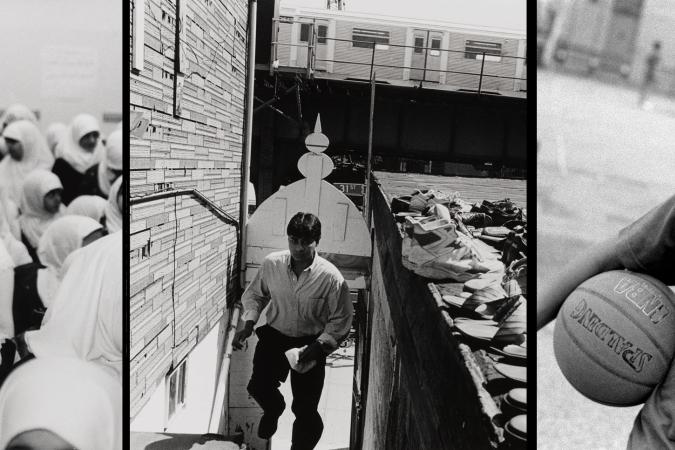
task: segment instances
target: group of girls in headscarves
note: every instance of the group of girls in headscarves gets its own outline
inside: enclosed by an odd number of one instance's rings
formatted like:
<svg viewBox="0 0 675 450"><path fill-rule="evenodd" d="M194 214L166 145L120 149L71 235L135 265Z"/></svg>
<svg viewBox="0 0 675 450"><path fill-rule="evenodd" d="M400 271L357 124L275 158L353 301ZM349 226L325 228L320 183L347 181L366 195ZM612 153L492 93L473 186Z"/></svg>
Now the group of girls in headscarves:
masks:
<svg viewBox="0 0 675 450"><path fill-rule="evenodd" d="M28 108L15 104L0 117L0 449L36 448L121 449L122 289L122 220L124 181L122 174L123 144L121 126L102 141L98 123L93 116L82 114L75 117L69 126L50 126L45 137L38 127L36 118Z"/></svg>

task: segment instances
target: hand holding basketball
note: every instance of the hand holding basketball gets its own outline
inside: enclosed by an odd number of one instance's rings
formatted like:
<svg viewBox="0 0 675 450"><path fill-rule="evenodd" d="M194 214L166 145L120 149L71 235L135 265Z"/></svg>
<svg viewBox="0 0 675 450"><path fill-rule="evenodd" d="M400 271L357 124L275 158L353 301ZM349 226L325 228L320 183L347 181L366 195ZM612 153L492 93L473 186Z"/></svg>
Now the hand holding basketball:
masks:
<svg viewBox="0 0 675 450"><path fill-rule="evenodd" d="M675 295L664 284L652 277L627 271L609 271L591 278L580 285L565 301L559 312L554 333L554 353L564 375L575 388L590 399L607 405L624 406L634 405L644 402L656 386L666 375L675 354Z"/></svg>

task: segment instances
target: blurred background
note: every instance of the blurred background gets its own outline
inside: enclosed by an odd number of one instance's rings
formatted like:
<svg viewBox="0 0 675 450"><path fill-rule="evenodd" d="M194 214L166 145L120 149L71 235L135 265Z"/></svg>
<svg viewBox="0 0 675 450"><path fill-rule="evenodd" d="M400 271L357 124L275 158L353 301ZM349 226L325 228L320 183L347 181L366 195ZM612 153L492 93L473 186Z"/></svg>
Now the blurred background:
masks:
<svg viewBox="0 0 675 450"><path fill-rule="evenodd" d="M3 42L0 46L0 60L3 68L0 77L0 112L15 103L22 103L38 114L40 129L44 132L49 124L55 122L69 123L76 114L84 112L94 115L99 121L102 135L107 136L122 119L122 85L123 75L122 2L105 0L3 0L0 5L0 16L2 20Z"/></svg>
<svg viewBox="0 0 675 450"><path fill-rule="evenodd" d="M537 135L538 139L537 208L537 280L539 288L549 282L570 259L590 244L610 237L675 192L673 137L675 125L675 9L669 0L595 0L539 1L537 8ZM612 408L593 403L574 390L564 378L555 361L552 344L553 323L538 333L538 399L538 449L624 449L635 417L640 407ZM660 49L654 54L654 42L660 42Z"/></svg>

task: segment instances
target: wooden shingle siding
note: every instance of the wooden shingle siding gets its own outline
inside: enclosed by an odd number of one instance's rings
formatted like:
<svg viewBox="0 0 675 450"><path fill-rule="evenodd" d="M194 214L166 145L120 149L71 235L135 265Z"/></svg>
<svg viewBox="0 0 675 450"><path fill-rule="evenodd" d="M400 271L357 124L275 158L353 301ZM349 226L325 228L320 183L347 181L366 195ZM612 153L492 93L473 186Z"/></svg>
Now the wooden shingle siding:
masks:
<svg viewBox="0 0 675 450"><path fill-rule="evenodd" d="M181 118L173 117L174 51L175 10L172 4L158 0L147 0L145 5L144 70L130 75L131 111L140 113L150 123L141 136L131 135L130 188L132 198L145 196L161 189L196 189L235 217L239 217L239 205L244 118L246 45L248 7L246 0L202 1L181 2L185 18L180 48L181 70L185 75ZM170 368L184 358L219 321L228 300L235 296L233 280L238 271L236 256L237 230L225 224L200 203L188 196L177 196L131 206L130 295L131 362L130 366L131 418L138 413Z"/></svg>

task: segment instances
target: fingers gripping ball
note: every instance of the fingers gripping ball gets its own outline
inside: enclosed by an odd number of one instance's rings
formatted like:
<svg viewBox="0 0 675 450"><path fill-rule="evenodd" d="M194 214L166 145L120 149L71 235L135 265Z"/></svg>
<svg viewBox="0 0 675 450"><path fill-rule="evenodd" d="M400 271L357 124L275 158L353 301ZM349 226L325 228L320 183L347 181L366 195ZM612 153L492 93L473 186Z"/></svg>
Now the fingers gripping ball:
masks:
<svg viewBox="0 0 675 450"><path fill-rule="evenodd" d="M675 296L669 288L656 279L646 275L625 271L610 271L598 275L586 281L568 296L558 314L554 332L554 353L561 370L569 382L580 392L591 400L613 406L629 406L644 402L650 393L665 376L675 353Z"/></svg>

